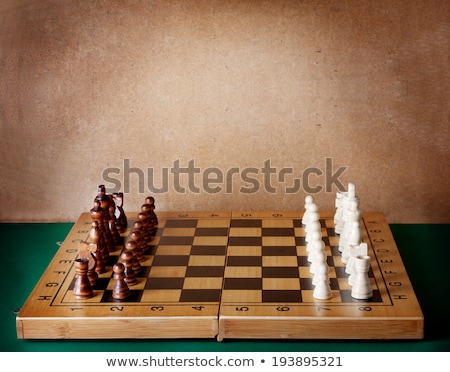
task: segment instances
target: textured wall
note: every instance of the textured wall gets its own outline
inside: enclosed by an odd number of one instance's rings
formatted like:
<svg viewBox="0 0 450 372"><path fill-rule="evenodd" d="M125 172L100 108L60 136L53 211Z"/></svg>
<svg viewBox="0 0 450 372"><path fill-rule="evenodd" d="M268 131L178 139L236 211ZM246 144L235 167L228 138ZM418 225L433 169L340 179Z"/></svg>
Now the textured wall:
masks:
<svg viewBox="0 0 450 372"><path fill-rule="evenodd" d="M2 194L0 221L73 221L90 208L99 184L105 184L110 191L116 188L125 189L125 210L138 210L147 194L155 195L158 210L302 210L306 193L313 193L321 209L334 209L334 195L340 185L355 183L363 210L384 211L389 222L450 222L450 182L449 67L450 3L446 0L312 1L171 1L3 0L0 5L0 187Z"/></svg>

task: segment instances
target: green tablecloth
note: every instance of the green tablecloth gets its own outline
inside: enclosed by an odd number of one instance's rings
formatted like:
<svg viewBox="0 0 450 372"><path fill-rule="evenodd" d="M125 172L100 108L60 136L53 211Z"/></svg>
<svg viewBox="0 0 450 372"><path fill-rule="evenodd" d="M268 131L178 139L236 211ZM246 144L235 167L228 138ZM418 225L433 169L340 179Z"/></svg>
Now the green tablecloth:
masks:
<svg viewBox="0 0 450 372"><path fill-rule="evenodd" d="M0 351L58 351L109 352L113 351L130 352L173 352L177 351L216 352L242 351L247 352L269 351L298 352L327 352L384 351L388 352L419 351L450 351L450 294L448 278L450 274L450 224L421 225L417 224L395 224L390 226L424 314L425 322L425 338L421 340L395 341L325 340L226 340L220 343L213 339L159 340L25 340L16 338L15 310L22 306L54 255L58 248L57 242L63 241L73 225L69 223L5 223L0 225L2 245L0 320Z"/></svg>

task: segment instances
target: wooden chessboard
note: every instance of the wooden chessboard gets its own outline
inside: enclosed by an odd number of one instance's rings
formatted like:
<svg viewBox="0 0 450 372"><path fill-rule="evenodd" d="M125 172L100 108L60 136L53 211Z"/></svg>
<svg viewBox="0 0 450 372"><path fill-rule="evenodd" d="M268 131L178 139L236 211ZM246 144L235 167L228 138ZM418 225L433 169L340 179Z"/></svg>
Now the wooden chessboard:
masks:
<svg viewBox="0 0 450 372"><path fill-rule="evenodd" d="M36 339L113 339L136 338L216 338L220 341L225 338L326 339L423 339L423 315L392 235L383 214L378 212L365 212L362 219L363 241L368 243L371 260L370 279L374 295L370 300L356 300L351 297L344 266L341 262L338 247L339 237L334 234L333 212L321 212L322 235L326 246L333 297L329 300L314 300L305 244L305 232L301 222L302 212L158 212L159 225L156 234L151 242L136 285L131 287L131 296L119 302L111 297L113 285L112 268L124 246L120 246L111 255L105 272L94 289L94 297L86 300L76 300L73 295L75 276L74 262L78 255L78 242L89 241L91 218L89 213L83 213L68 235L17 316L17 338ZM125 242L137 213L127 213L129 226L122 236Z"/></svg>

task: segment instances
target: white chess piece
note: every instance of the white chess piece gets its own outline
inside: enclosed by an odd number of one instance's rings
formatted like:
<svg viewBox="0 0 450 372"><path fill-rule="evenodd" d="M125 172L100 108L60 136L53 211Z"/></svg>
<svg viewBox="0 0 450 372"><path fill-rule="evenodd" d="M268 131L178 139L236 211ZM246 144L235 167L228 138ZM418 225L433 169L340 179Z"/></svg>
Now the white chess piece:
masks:
<svg viewBox="0 0 450 372"><path fill-rule="evenodd" d="M314 274L317 261L317 257L324 251L325 245L325 244L321 238L319 239L314 241L310 243L310 252L307 259L311 263L310 268L310 272Z"/></svg>
<svg viewBox="0 0 450 372"><path fill-rule="evenodd" d="M349 274L348 281L349 286L353 286L355 279L356 272L355 267L355 258L358 256L367 256L368 254L368 247L367 243L362 242L364 243L362 243L358 245L350 245L349 253L349 259L346 265L345 273Z"/></svg>
<svg viewBox="0 0 450 372"><path fill-rule="evenodd" d="M351 220L351 216L352 214L350 210L350 200L346 198L343 199L343 204L342 209L343 207L342 216L342 222L343 220L341 232L339 238L339 250L341 253L344 249L349 232L349 226L348 222Z"/></svg>
<svg viewBox="0 0 450 372"><path fill-rule="evenodd" d="M348 186L347 193L348 191L348 195L351 199L352 198L356 196L356 189L354 184L353 183L349 183Z"/></svg>
<svg viewBox="0 0 450 372"><path fill-rule="evenodd" d="M349 183L348 186L347 192L337 192L336 196L335 201L336 210L334 218L335 228L335 232L339 235L342 235L345 223L345 218L344 213L349 207L350 202L356 202L359 207L360 201L356 194L356 189L354 183Z"/></svg>
<svg viewBox="0 0 450 372"><path fill-rule="evenodd" d="M314 262L314 266L312 283L315 287L316 286L320 280L321 276L325 273L323 272L329 273L329 267L326 260L328 258L323 250L324 249L320 249L315 252Z"/></svg>
<svg viewBox="0 0 450 372"><path fill-rule="evenodd" d="M311 207L313 207L315 205L313 196L309 195L308 194L305 198L305 202L304 207L305 211L303 216L302 219L302 224L305 226L307 226L309 221L309 216L311 212Z"/></svg>
<svg viewBox="0 0 450 372"><path fill-rule="evenodd" d="M307 231L310 224L315 221L319 221L320 217L319 213L318 212L318 206L315 204L313 204L310 208L308 215L308 220L306 225L305 226L305 230Z"/></svg>
<svg viewBox="0 0 450 372"><path fill-rule="evenodd" d="M348 228L345 243L343 247L342 254L341 258L343 263L348 263L350 255L349 251L351 246L357 246L361 243L362 235L362 230L360 226L360 220L355 220L352 218L358 218L358 215L353 215L351 220L347 222Z"/></svg>
<svg viewBox="0 0 450 372"><path fill-rule="evenodd" d="M320 217L318 211L318 206L315 204L311 204L308 209L306 215L306 222L303 218L302 222L306 231L308 231L309 227L313 222L318 221Z"/></svg>
<svg viewBox="0 0 450 372"><path fill-rule="evenodd" d="M345 192L338 191L336 194L335 205L336 209L334 217L335 231L336 234L341 234L344 223L343 217L344 203L344 197L345 197L347 193Z"/></svg>
<svg viewBox="0 0 450 372"><path fill-rule="evenodd" d="M373 296L373 292L372 288L368 274L370 267L370 256L360 256L355 257L355 267L356 275L352 289L351 294L353 298L362 300L369 299Z"/></svg>
<svg viewBox="0 0 450 372"><path fill-rule="evenodd" d="M321 229L321 227L319 219L319 215L316 211L312 211L309 216L308 219L308 223L305 227L305 242L308 243L311 239L311 233L322 230Z"/></svg>
<svg viewBox="0 0 450 372"><path fill-rule="evenodd" d="M314 298L323 300L330 299L332 296L330 285L329 274L329 267L326 261L326 255L323 251L317 252L316 263L316 267L313 279L313 284L315 287L313 293Z"/></svg>
<svg viewBox="0 0 450 372"><path fill-rule="evenodd" d="M339 250L342 254L342 262L346 264L348 257L348 253L344 251L347 249L350 239L354 240L354 244L358 244L361 242L354 239L356 238L351 236L352 234L356 234L354 231L355 226L354 222L360 223L362 212L358 207L358 202L355 200L348 202L348 208L344 212L343 216L345 221L342 233L339 239Z"/></svg>
<svg viewBox="0 0 450 372"><path fill-rule="evenodd" d="M320 222L319 221L315 221L310 223L310 227L305 237L306 247L306 251L310 253L310 243L317 240L321 239L322 237Z"/></svg>

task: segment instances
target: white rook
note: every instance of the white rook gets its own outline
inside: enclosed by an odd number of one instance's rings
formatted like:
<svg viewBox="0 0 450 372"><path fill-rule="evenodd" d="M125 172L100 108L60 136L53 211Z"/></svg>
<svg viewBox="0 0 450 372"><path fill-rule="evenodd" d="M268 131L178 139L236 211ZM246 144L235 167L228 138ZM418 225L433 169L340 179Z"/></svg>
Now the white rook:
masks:
<svg viewBox="0 0 450 372"><path fill-rule="evenodd" d="M352 289L351 294L353 298L362 300L367 299L373 297L373 292L372 288L368 274L370 267L370 256L365 255L365 256L360 255L356 257L354 263L355 267L356 275Z"/></svg>

